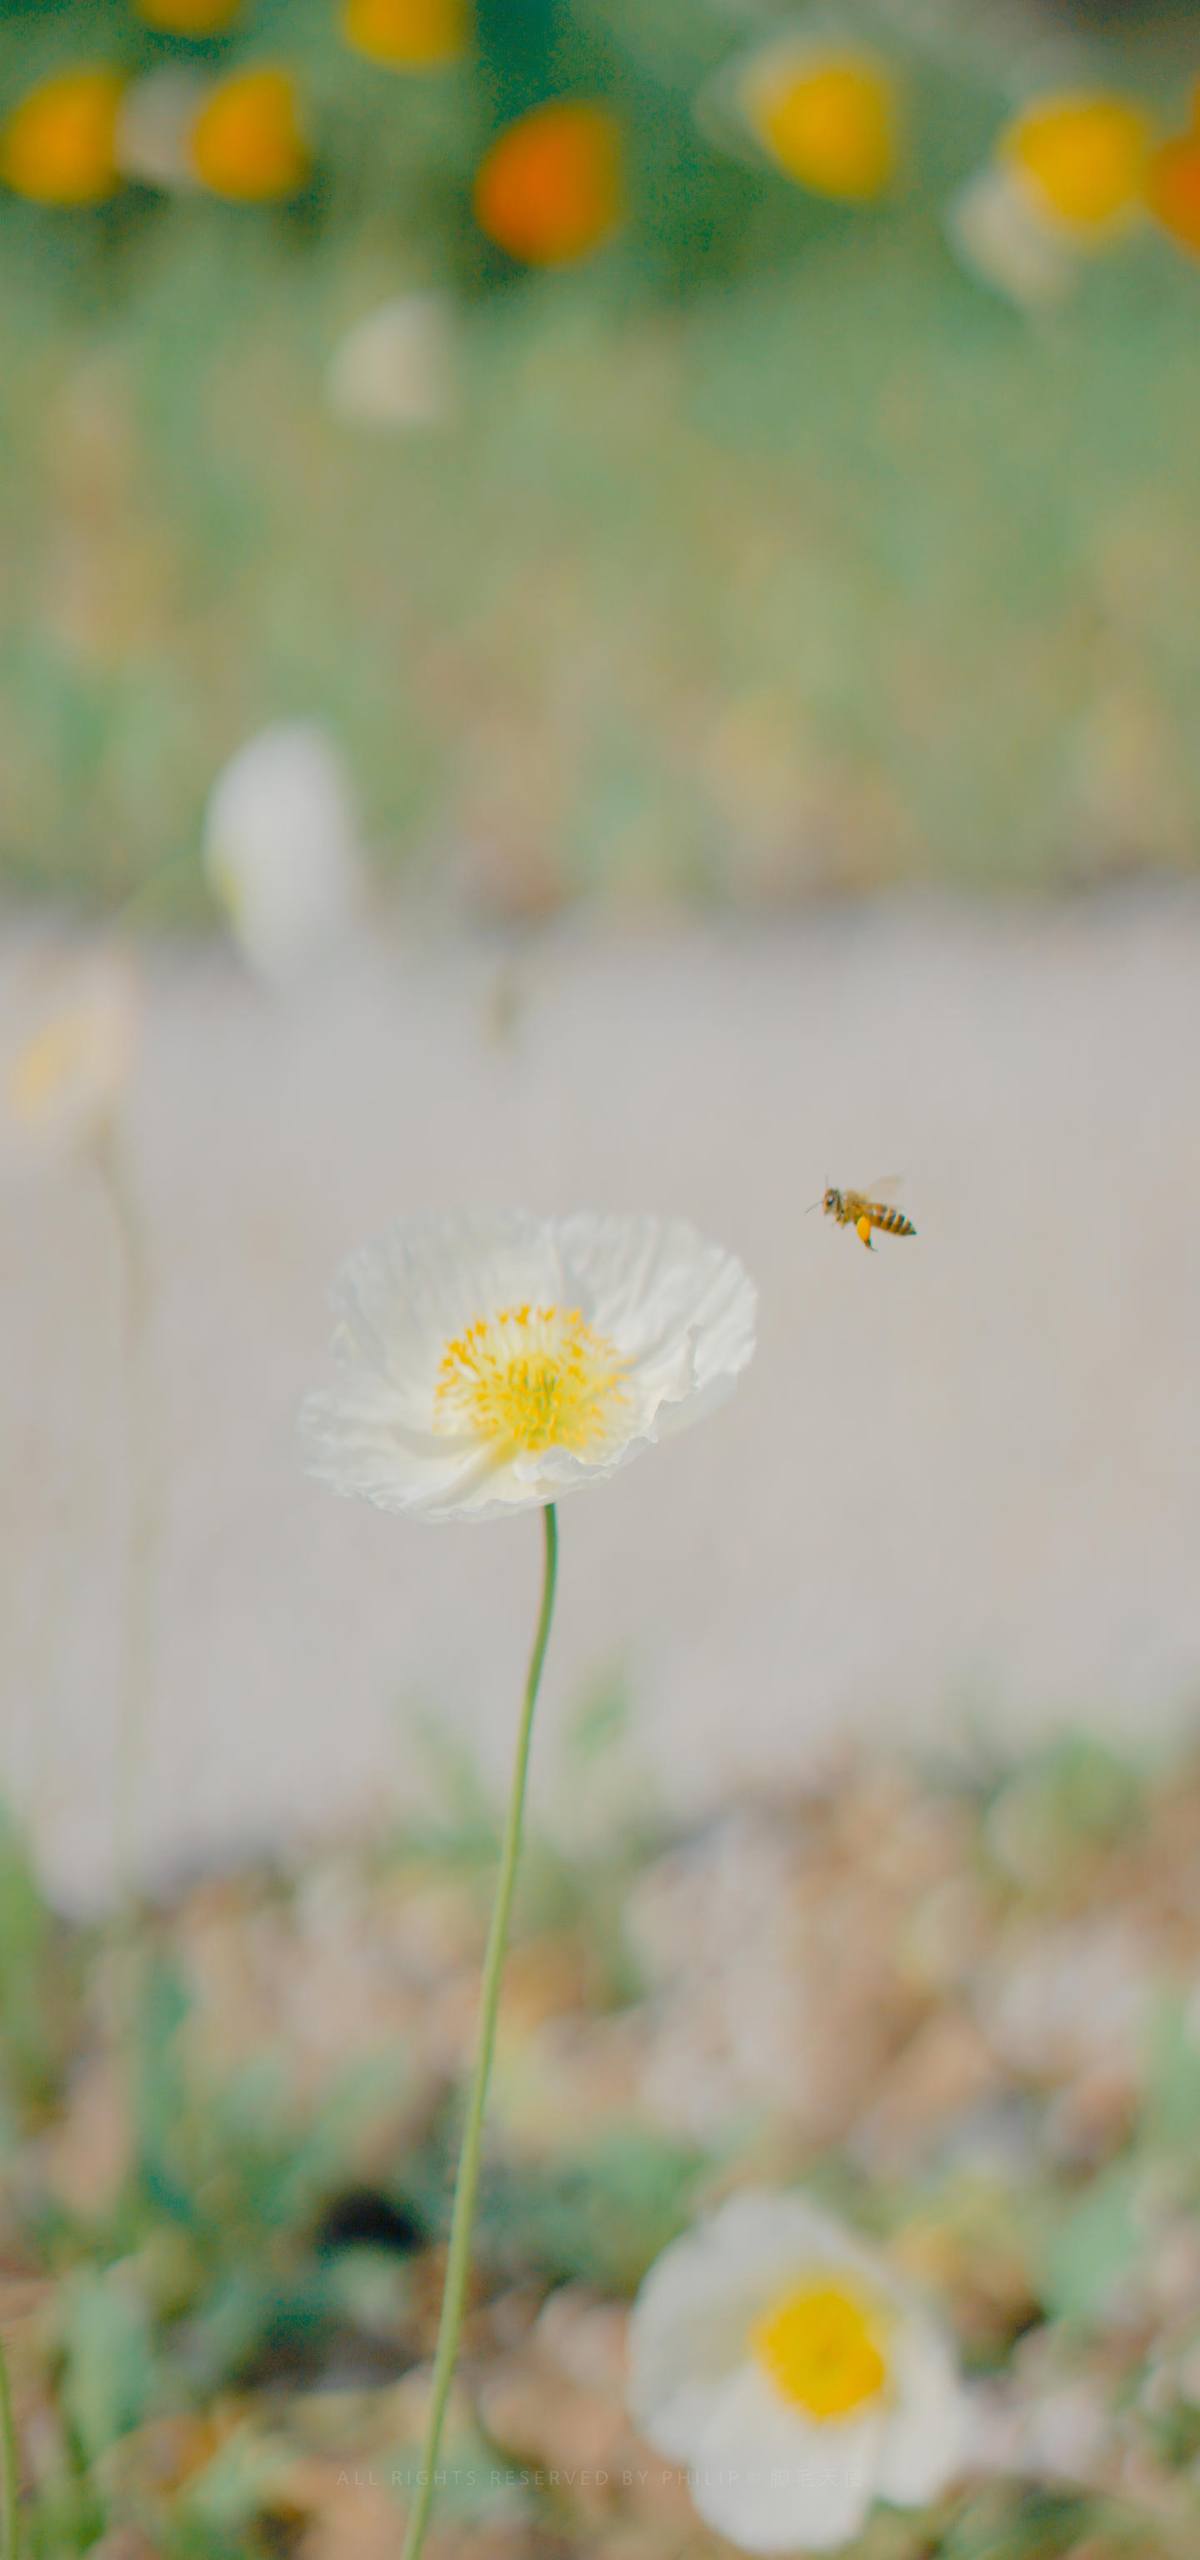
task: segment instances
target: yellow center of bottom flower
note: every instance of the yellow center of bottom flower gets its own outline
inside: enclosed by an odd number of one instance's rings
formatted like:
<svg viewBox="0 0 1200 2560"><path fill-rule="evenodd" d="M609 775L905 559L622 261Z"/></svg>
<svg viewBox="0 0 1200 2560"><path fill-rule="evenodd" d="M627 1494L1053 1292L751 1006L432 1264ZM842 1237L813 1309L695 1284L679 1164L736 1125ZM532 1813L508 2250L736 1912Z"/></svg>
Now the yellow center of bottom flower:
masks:
<svg viewBox="0 0 1200 2560"><path fill-rule="evenodd" d="M524 1305L478 1319L445 1346L435 1387L436 1426L449 1432L468 1429L483 1439L510 1445L514 1451L537 1452L555 1447L578 1453L602 1444L625 1397L622 1362L613 1345L585 1322L580 1310Z"/></svg>
<svg viewBox="0 0 1200 2560"><path fill-rule="evenodd" d="M810 2282L777 2299L755 2324L751 2337L752 2351L761 2369L784 2399L817 2421L846 2418L880 2395L887 2378L887 2364L879 2342L878 2323L855 2293L836 2283Z"/></svg>

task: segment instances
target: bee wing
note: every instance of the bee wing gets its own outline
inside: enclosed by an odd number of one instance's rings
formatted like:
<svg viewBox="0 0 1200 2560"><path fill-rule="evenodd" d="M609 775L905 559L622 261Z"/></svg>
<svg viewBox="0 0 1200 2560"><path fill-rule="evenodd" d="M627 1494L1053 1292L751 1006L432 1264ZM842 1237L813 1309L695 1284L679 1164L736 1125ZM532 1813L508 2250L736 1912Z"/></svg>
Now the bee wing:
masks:
<svg viewBox="0 0 1200 2560"><path fill-rule="evenodd" d="M894 1202L898 1193L904 1186L906 1178L902 1173L873 1178L871 1183L862 1186L862 1194L869 1199L886 1202Z"/></svg>

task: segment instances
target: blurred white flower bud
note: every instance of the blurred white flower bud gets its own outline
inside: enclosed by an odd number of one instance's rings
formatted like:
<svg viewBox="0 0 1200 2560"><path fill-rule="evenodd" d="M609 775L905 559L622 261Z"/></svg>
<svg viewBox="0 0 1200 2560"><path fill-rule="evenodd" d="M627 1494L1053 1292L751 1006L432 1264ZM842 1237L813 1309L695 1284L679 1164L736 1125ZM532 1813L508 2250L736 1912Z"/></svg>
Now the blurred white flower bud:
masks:
<svg viewBox="0 0 1200 2560"><path fill-rule="evenodd" d="M346 422L378 428L427 428L445 423L455 407L454 346L449 304L444 296L428 291L409 293L387 301L360 319L347 333L333 354L328 377L328 399L333 412Z"/></svg>
<svg viewBox="0 0 1200 2560"><path fill-rule="evenodd" d="M269 726L239 749L220 774L211 793L205 824L204 855L207 872L245 959L261 975L278 982L308 970L348 938L360 915L364 882L364 864L359 821L349 774L337 747L319 723L283 722Z"/></svg>

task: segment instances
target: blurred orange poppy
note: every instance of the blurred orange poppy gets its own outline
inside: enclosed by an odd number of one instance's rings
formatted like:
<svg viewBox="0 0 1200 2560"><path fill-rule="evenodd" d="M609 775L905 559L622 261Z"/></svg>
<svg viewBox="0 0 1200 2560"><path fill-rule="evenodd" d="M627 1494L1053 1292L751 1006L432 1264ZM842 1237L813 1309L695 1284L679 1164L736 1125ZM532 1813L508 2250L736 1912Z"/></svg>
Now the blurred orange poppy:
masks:
<svg viewBox="0 0 1200 2560"><path fill-rule="evenodd" d="M304 183L311 162L308 147L301 125L295 80L284 67L260 64L229 76L215 85L196 118L190 134L190 160L197 176L211 192L233 201L257 202L285 198Z"/></svg>
<svg viewBox="0 0 1200 2560"><path fill-rule="evenodd" d="M610 240L620 225L625 204L620 130L615 118L603 107L581 100L553 100L524 114L500 133L477 170L473 194L475 215L481 229L512 257L530 265L553 267L578 261Z"/></svg>
<svg viewBox="0 0 1200 2560"><path fill-rule="evenodd" d="M240 14L244 0L132 0L137 12L148 24L165 32L200 39L223 32Z"/></svg>
<svg viewBox="0 0 1200 2560"><path fill-rule="evenodd" d="M1200 119L1190 132L1165 141L1151 158L1147 174L1146 197L1151 212L1179 247L1200 257Z"/></svg>
<svg viewBox="0 0 1200 2560"><path fill-rule="evenodd" d="M999 150L1040 211L1068 227L1077 238L1099 237L1136 215L1142 196L1147 162L1153 139L1151 121L1140 106L1114 93L1066 94L1038 99L1020 114L1000 137Z"/></svg>
<svg viewBox="0 0 1200 2560"><path fill-rule="evenodd" d="M788 42L770 46L745 66L740 91L742 113L754 136L786 175L817 194L844 201L869 201L883 194L896 175L900 145L900 111L897 87L885 64L867 49L822 47Z"/></svg>
<svg viewBox="0 0 1200 2560"><path fill-rule="evenodd" d="M375 62L402 70L436 69L460 60L467 51L470 33L470 0L344 0L341 28L348 44Z"/></svg>
<svg viewBox="0 0 1200 2560"><path fill-rule="evenodd" d="M112 195L120 181L116 157L116 124L124 80L120 72L106 64L63 71L43 81L20 101L0 131L0 178L16 193L45 205L80 206L97 203Z"/></svg>

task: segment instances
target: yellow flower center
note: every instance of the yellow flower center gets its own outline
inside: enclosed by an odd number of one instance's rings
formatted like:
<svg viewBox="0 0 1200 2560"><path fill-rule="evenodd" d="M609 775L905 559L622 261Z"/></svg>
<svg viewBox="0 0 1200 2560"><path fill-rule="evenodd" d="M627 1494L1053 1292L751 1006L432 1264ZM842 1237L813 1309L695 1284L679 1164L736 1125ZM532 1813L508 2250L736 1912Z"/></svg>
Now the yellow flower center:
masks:
<svg viewBox="0 0 1200 2560"><path fill-rule="evenodd" d="M752 2353L781 2397L817 2421L846 2418L879 2396L887 2380L887 2363L880 2344L878 2318L857 2294L839 2283L810 2281L779 2298L757 2321L751 2334Z"/></svg>
<svg viewBox="0 0 1200 2560"><path fill-rule="evenodd" d="M446 1432L469 1430L484 1440L510 1444L514 1451L537 1452L556 1447L579 1453L603 1443L626 1394L622 1384L624 1365L612 1344L588 1326L579 1310L525 1305L479 1318L445 1345L435 1389L435 1425Z"/></svg>
<svg viewBox="0 0 1200 2560"><path fill-rule="evenodd" d="M0 178L19 195L47 205L83 205L99 202L113 193L118 183L115 141L117 118L124 81L114 66L97 65L65 70L46 79L21 100L0 132Z"/></svg>
<svg viewBox="0 0 1200 2560"><path fill-rule="evenodd" d="M167 32L190 38L206 38L222 32L239 14L243 0L135 0L138 13L150 25Z"/></svg>
<svg viewBox="0 0 1200 2560"><path fill-rule="evenodd" d="M745 94L750 123L761 141L787 175L816 192L844 201L868 201L884 192L896 174L899 149L897 91L884 68L869 54L792 55L783 51L751 66Z"/></svg>
<svg viewBox="0 0 1200 2560"><path fill-rule="evenodd" d="M233 201L258 202L289 196L306 181L310 157L300 120L296 86L288 69L270 64L255 64L220 81L209 94L192 127L189 153L195 172L210 192Z"/></svg>
<svg viewBox="0 0 1200 2560"><path fill-rule="evenodd" d="M1042 208L1083 235L1102 231L1133 211L1140 195L1152 138L1149 119L1138 106L1114 94L1053 98L1033 103L1002 136L1001 149Z"/></svg>
<svg viewBox="0 0 1200 2560"><path fill-rule="evenodd" d="M458 61L468 49L470 30L468 0L343 0L342 31L348 43L367 57L388 67L411 70L439 68Z"/></svg>

